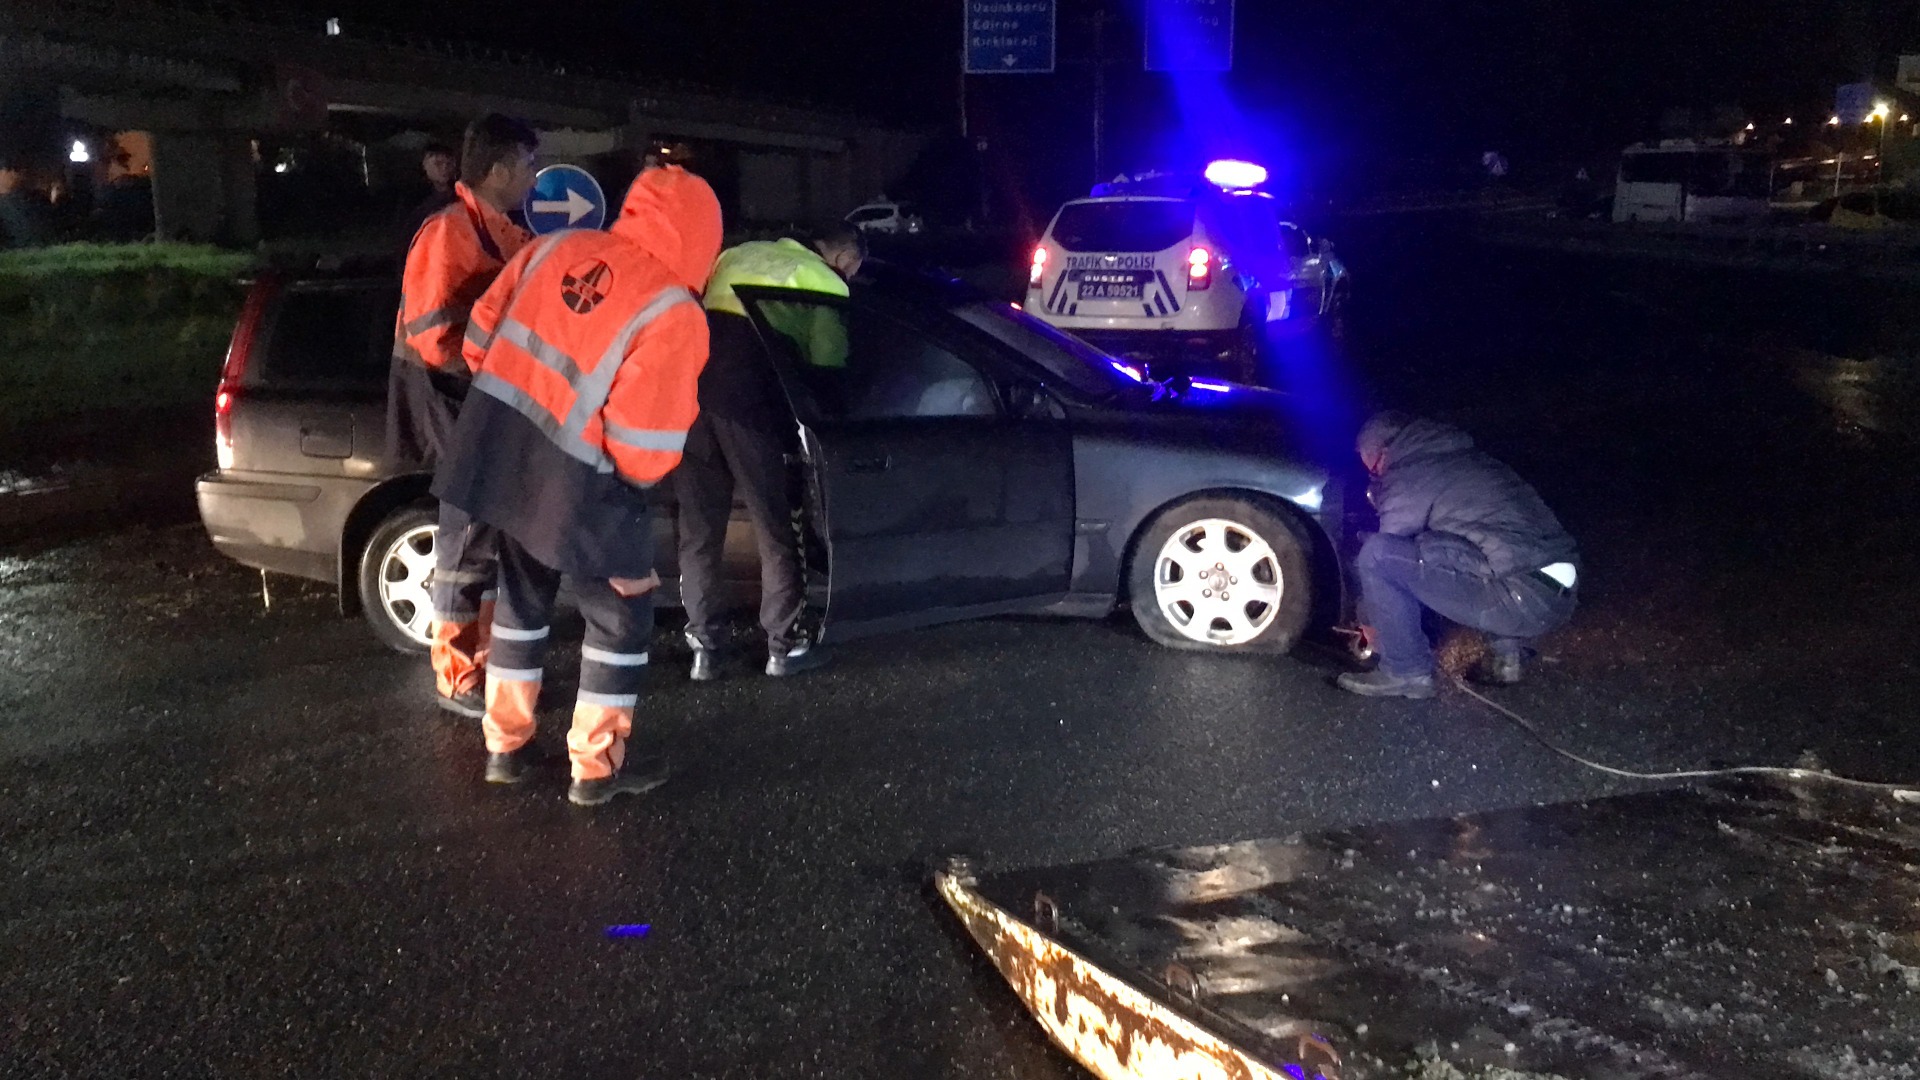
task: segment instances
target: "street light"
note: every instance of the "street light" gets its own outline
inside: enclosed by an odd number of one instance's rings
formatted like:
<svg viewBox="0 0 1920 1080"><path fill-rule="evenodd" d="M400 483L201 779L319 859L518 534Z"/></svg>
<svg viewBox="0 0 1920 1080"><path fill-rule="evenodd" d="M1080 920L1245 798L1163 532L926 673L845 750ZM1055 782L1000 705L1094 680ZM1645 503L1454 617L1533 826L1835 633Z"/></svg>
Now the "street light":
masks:
<svg viewBox="0 0 1920 1080"><path fill-rule="evenodd" d="M77 139L72 143L69 153L69 161L75 164L88 164L91 159L90 151L84 141Z"/></svg>
<svg viewBox="0 0 1920 1080"><path fill-rule="evenodd" d="M1839 126L1841 122L1840 118L1837 114L1830 117L1830 118L1827 122L1828 126Z"/></svg>
<svg viewBox="0 0 1920 1080"><path fill-rule="evenodd" d="M1874 189L1874 201L1876 215L1880 207L1880 189L1886 180L1885 157L1885 145L1889 119L1891 114L1891 107L1886 101L1877 102L1865 121L1867 123L1880 122L1878 153L1876 157L1876 168L1879 172Z"/></svg>

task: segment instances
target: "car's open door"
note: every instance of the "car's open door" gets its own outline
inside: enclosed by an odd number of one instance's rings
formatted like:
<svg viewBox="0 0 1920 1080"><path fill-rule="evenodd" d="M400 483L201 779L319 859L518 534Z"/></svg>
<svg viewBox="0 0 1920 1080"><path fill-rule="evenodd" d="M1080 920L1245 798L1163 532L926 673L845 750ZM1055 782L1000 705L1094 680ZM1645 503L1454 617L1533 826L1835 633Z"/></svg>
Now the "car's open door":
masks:
<svg viewBox="0 0 1920 1080"><path fill-rule="evenodd" d="M1067 595L1075 524L1072 447L1066 416L1035 388L1022 386L999 357L939 324L945 313L883 298L846 299L789 290L740 288L740 293L793 406L823 521L816 522L829 548L829 597L822 640L837 641L950 620L1044 608Z"/></svg>

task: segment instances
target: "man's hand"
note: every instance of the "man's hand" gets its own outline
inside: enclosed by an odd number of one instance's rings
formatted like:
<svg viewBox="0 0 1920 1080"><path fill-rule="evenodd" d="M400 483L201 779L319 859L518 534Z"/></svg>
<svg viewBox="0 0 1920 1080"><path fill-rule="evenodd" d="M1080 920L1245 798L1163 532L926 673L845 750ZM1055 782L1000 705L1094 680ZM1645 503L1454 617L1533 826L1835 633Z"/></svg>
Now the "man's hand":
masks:
<svg viewBox="0 0 1920 1080"><path fill-rule="evenodd" d="M651 571L646 578L613 578L608 580L615 593L626 600L649 594L660 587L661 581L656 571Z"/></svg>

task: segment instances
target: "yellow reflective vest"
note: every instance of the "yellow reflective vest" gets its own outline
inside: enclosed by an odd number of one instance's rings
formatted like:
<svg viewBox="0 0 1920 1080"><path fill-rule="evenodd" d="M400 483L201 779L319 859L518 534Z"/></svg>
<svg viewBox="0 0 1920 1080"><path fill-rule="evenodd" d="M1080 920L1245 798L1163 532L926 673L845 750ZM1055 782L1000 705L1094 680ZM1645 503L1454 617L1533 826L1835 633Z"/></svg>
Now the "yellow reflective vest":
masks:
<svg viewBox="0 0 1920 1080"><path fill-rule="evenodd" d="M739 285L787 288L843 297L850 295L847 283L811 246L792 239L747 242L720 253L703 299L708 311L746 316L746 309L734 289ZM846 367L849 345L845 323L839 311L827 306L772 303L762 306L761 315L771 327L793 341L807 362L819 367Z"/></svg>

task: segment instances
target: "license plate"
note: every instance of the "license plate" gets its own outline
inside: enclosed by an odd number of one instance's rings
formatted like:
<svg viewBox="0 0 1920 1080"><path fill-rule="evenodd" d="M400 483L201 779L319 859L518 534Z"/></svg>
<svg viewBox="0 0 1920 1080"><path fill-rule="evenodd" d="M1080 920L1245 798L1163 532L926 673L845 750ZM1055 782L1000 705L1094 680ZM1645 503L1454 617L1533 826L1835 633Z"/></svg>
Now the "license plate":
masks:
<svg viewBox="0 0 1920 1080"><path fill-rule="evenodd" d="M1144 281L1133 274L1125 273L1093 272L1083 274L1079 281L1079 299L1083 301L1090 300L1138 300L1143 298Z"/></svg>

